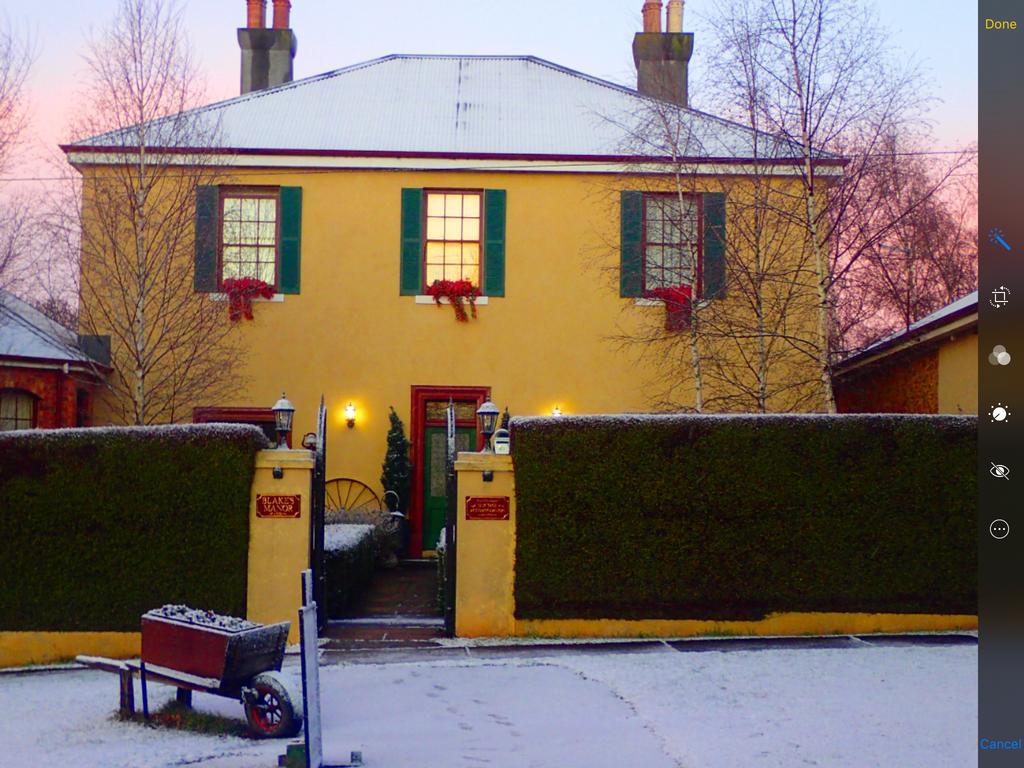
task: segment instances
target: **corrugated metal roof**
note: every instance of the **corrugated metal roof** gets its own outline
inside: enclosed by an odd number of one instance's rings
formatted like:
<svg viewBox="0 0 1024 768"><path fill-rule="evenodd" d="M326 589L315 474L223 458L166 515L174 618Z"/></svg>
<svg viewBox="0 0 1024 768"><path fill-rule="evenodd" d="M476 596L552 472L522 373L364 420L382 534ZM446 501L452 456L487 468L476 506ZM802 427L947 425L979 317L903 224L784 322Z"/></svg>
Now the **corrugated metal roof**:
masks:
<svg viewBox="0 0 1024 768"><path fill-rule="evenodd" d="M219 122L220 146L237 150L371 152L606 157L627 154L641 119L649 119L651 101L629 88L603 81L531 56L445 56L393 55L210 105L190 113L209 125ZM706 158L751 158L755 134L743 126L686 108L680 112L692 138L687 156ZM182 146L170 121L153 124L148 143L153 146ZM135 143L129 133L100 135L72 146L125 146ZM795 147L780 149L779 143L761 134L760 156L796 157Z"/></svg>
<svg viewBox="0 0 1024 768"><path fill-rule="evenodd" d="M77 348L78 339L75 333L48 318L30 305L0 288L0 358L7 356L52 361L66 361L72 363L91 363L91 359Z"/></svg>
<svg viewBox="0 0 1024 768"><path fill-rule="evenodd" d="M908 328L886 336L840 362L837 367L837 374L850 370L877 356L903 343L912 343L918 337L940 328L949 323L972 314L977 315L979 292L975 290L911 324ZM976 325L977 316L973 320Z"/></svg>

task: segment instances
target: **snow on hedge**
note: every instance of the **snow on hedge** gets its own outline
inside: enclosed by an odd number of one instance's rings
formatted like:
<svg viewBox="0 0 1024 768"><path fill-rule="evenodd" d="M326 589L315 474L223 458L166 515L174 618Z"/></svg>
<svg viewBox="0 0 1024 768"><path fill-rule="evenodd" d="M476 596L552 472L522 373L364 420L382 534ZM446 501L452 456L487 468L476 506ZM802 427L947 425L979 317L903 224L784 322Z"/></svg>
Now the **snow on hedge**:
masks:
<svg viewBox="0 0 1024 768"><path fill-rule="evenodd" d="M545 416L513 416L509 423L512 430L561 425L584 426L588 424L620 424L624 426L643 423L684 424L696 421L709 420L761 423L778 422L818 421L825 423L830 421L907 422L932 420L938 423L976 423L977 417L972 415L926 414L875 414L853 413L835 414L811 413L761 414L743 413L624 413L612 414Z"/></svg>
<svg viewBox="0 0 1024 768"><path fill-rule="evenodd" d="M92 440L102 437L120 437L157 440L164 439L179 440L219 438L233 440L250 439L262 447L271 447L261 428L249 424L219 423L142 426L112 426L73 428L16 430L3 433L0 439L25 440L69 441Z"/></svg>
<svg viewBox="0 0 1024 768"><path fill-rule="evenodd" d="M324 525L324 548L326 552L337 552L357 549L364 541L373 537L374 525L363 524L339 523Z"/></svg>

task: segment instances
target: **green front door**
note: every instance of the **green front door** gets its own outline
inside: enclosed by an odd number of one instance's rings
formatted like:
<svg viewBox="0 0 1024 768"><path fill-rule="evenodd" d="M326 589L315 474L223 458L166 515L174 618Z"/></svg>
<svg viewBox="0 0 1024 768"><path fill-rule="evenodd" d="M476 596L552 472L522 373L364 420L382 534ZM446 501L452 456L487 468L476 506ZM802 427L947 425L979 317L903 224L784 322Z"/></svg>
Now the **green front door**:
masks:
<svg viewBox="0 0 1024 768"><path fill-rule="evenodd" d="M423 536L422 547L424 551L435 551L438 538L445 525L446 497L446 428L442 426L427 426L424 433L425 445L423 468L424 473ZM476 442L476 429L472 427L457 427L455 438L457 451L466 451L475 450Z"/></svg>

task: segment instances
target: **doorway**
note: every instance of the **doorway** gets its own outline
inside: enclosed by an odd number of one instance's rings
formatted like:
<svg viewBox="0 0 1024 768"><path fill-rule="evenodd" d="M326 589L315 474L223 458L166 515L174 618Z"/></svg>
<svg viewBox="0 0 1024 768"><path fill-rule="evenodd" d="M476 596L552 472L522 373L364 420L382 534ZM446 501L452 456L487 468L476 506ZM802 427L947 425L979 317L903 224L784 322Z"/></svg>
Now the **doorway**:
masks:
<svg viewBox="0 0 1024 768"><path fill-rule="evenodd" d="M446 501L445 469L446 453L446 410L450 400L454 403L456 416L456 451L479 450L482 445L477 428L476 411L490 396L490 387L462 387L412 386L412 398L411 449L413 469L413 491L410 508L410 553L411 557L434 556L439 533L444 529Z"/></svg>

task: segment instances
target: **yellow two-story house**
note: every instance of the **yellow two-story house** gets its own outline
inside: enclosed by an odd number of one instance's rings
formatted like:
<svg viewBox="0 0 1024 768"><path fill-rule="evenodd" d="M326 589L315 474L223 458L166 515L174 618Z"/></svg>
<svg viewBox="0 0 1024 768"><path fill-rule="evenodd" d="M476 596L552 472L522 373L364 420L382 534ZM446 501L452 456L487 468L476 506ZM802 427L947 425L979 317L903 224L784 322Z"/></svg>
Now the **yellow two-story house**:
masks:
<svg viewBox="0 0 1024 768"><path fill-rule="evenodd" d="M247 368L234 395L222 402L194 402L196 418L264 422L283 390L296 407L295 434L312 431L321 394L329 407L328 477L350 477L378 488L391 405L408 428L414 472L411 555L432 551L443 523L444 407L455 401L460 449L479 446L475 410L486 398L518 415L640 412L652 409L651 392L665 368L622 341L665 315L655 291L684 285L696 301L728 301L726 251L730 228L729 181L742 178L751 156L752 133L741 126L687 108L687 68L694 37L649 15L645 3L645 31L634 38L639 88L622 87L531 56L391 55L292 83L293 34L286 23L262 30L258 17L240 32L244 94L203 108L222 133L218 162L224 182L197 188L194 290L218 298L225 278L255 277L274 287L274 298L255 304L253 320L239 322L238 341L248 352ZM631 124L653 100L678 108L703 150L687 162L696 186L680 196L665 158L624 155ZM475 317L459 323L451 306L437 306L429 291L438 280L468 280L480 290ZM119 147L97 139L64 147L70 160L91 184ZM780 184L792 179L800 164L796 154L772 159ZM195 154L182 149L179 163L194 162Z"/></svg>

